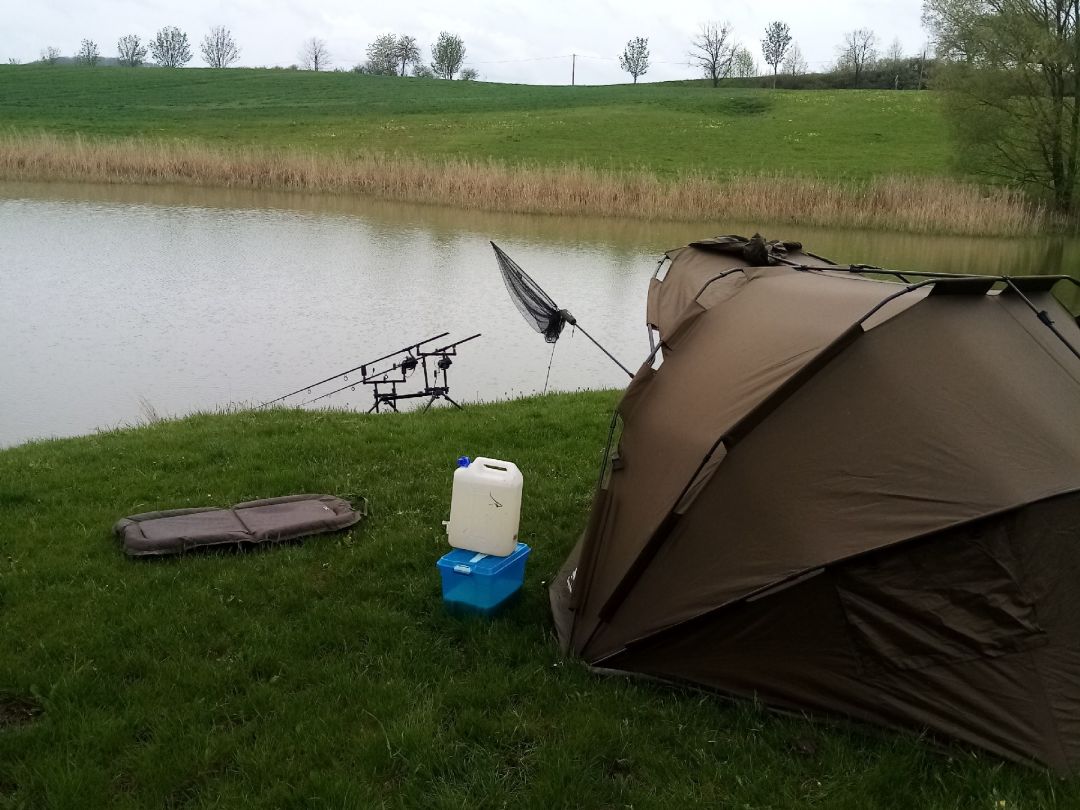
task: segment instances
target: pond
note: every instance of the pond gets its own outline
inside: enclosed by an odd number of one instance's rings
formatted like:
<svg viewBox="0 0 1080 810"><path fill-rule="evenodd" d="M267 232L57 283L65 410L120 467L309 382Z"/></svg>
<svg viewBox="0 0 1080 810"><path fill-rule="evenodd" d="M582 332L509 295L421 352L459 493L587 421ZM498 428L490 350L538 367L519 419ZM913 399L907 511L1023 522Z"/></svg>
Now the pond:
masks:
<svg viewBox="0 0 1080 810"><path fill-rule="evenodd" d="M799 239L815 252L843 262L864 262L898 269L998 273L1053 273L1080 266L1080 241L1057 238L983 239L917 236L729 223L671 223L494 214L330 196L179 188L0 183L0 231L4 247L0 267L0 447L42 437L76 435L166 416L257 404L444 331L451 334L433 346L479 333L483 336L464 345L449 371L450 394L465 404L540 392L551 361L549 390L623 386L626 376L583 337L568 330L554 351L522 319L506 294L488 240L494 240L625 364L634 369L649 351L643 316L647 283L662 251L704 236L761 229L769 238ZM308 407L370 408L371 392L360 385ZM287 401L299 405L307 392ZM1080 302L1070 289L1074 312Z"/></svg>

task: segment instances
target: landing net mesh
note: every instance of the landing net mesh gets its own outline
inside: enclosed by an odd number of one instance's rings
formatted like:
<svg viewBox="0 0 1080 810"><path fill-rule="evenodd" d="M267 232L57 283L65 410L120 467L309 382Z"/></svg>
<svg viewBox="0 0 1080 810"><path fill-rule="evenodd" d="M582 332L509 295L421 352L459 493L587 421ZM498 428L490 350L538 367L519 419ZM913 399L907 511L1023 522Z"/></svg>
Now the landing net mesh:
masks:
<svg viewBox="0 0 1080 810"><path fill-rule="evenodd" d="M496 245L492 243L504 283L513 302L523 317L537 332L542 333L547 343L556 343L565 324L564 316L555 303L524 270Z"/></svg>

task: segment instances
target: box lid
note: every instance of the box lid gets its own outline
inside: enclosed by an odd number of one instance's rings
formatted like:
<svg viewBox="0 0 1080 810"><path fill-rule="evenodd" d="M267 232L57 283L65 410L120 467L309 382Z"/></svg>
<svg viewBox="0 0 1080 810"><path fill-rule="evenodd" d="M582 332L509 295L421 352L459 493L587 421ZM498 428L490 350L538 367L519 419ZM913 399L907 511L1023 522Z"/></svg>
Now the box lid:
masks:
<svg viewBox="0 0 1080 810"><path fill-rule="evenodd" d="M452 570L465 574L475 574L483 576L490 576L500 573L503 569L527 556L531 550L527 544L518 543L515 550L510 555L501 557L479 553L467 550L457 549L446 554L436 563L439 568Z"/></svg>

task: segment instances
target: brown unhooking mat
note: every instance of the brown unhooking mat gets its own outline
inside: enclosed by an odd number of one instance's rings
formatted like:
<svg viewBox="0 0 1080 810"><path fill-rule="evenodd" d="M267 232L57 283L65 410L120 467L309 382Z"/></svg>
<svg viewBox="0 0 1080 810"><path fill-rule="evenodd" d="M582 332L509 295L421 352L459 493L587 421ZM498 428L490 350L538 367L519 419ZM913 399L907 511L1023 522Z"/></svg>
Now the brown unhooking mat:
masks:
<svg viewBox="0 0 1080 810"><path fill-rule="evenodd" d="M366 515L366 503L357 512L349 502L335 496L310 494L280 497L240 503L230 508L189 508L143 513L123 518L115 524L113 531L123 542L125 552L130 556L148 556L178 554L194 549L212 546L273 543L349 528Z"/></svg>

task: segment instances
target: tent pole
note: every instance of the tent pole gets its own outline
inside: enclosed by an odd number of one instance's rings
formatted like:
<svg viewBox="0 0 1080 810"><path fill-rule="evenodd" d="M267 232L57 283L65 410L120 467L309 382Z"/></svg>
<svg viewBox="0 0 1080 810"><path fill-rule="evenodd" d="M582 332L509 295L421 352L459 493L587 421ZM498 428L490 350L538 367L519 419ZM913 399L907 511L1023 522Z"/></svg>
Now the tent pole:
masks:
<svg viewBox="0 0 1080 810"><path fill-rule="evenodd" d="M1036 316L1038 320L1042 323L1071 351L1073 355L1080 359L1080 352L1056 327L1048 312L1038 309L1035 305L1020 289L1009 276L1004 278L1005 282L1022 300L1031 310Z"/></svg>

